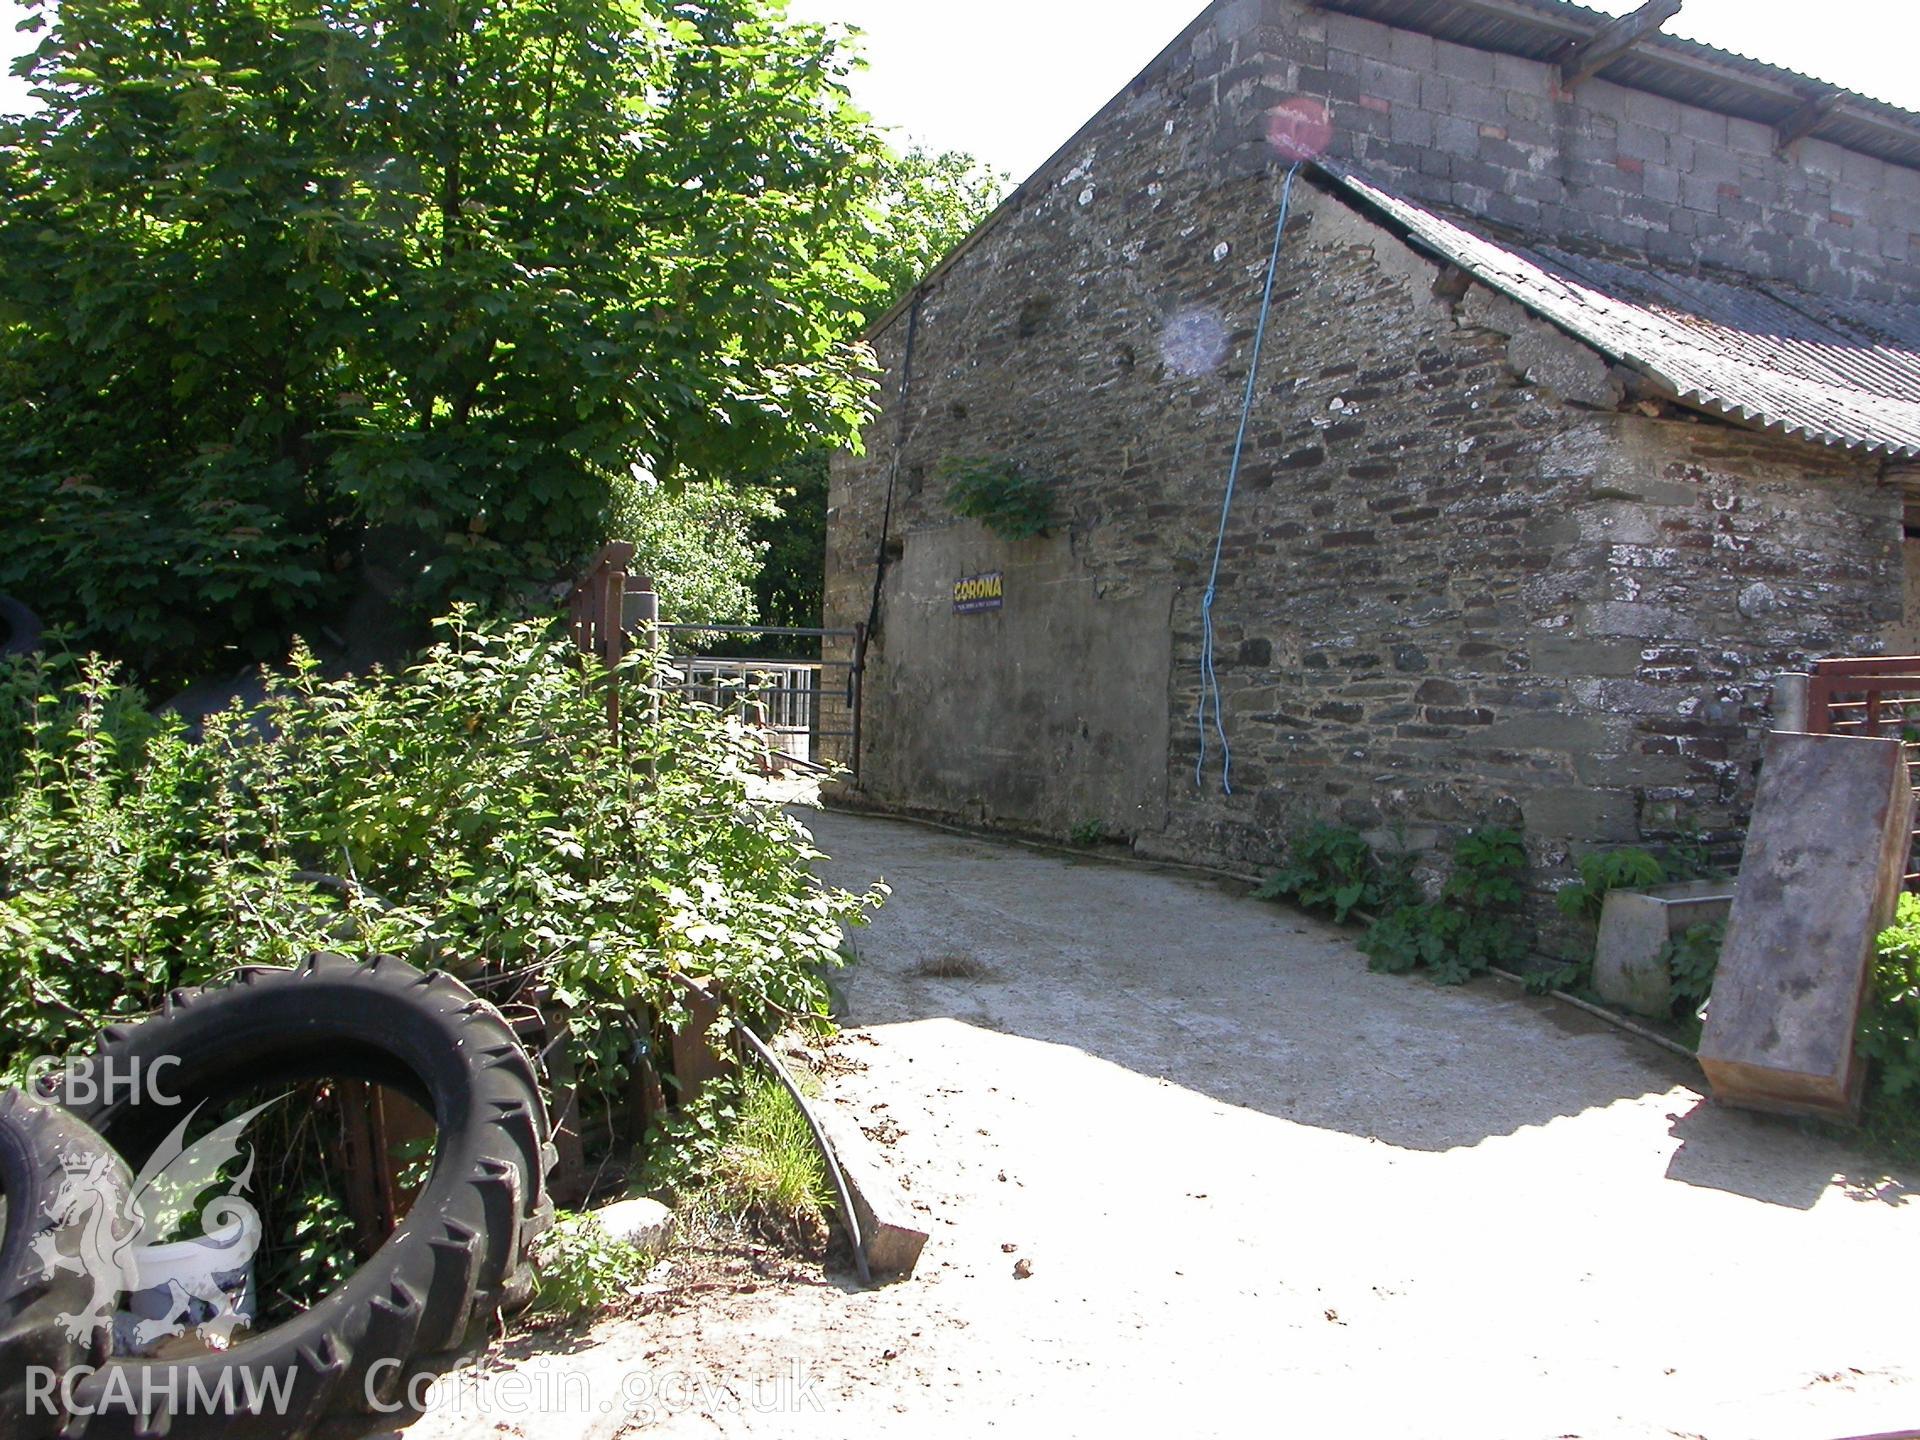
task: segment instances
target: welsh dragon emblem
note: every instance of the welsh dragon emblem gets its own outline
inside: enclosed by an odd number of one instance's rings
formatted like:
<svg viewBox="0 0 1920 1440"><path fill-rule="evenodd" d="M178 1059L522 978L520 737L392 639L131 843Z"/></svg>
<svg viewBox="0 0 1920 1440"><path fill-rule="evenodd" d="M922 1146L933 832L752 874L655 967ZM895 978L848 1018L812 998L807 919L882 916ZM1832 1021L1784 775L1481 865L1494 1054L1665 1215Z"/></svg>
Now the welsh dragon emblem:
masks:
<svg viewBox="0 0 1920 1440"><path fill-rule="evenodd" d="M130 1295L159 1296L164 1314L135 1317L128 1346L136 1353L164 1338L183 1335L191 1324L198 1338L216 1350L226 1348L235 1329L252 1321L250 1311L219 1280L246 1269L259 1247L263 1227L257 1209L245 1197L255 1159L248 1149L243 1167L225 1191L210 1198L198 1213L200 1240L158 1251L158 1243L175 1234L200 1200L243 1153L241 1138L246 1128L273 1100L222 1124L189 1145L185 1136L202 1107L194 1107L149 1159L128 1189L109 1156L96 1156L89 1162L70 1162L49 1208L52 1227L34 1242L34 1251L48 1280L66 1272L82 1276L92 1288L85 1306L57 1318L71 1339L81 1342L113 1323L115 1313Z"/></svg>

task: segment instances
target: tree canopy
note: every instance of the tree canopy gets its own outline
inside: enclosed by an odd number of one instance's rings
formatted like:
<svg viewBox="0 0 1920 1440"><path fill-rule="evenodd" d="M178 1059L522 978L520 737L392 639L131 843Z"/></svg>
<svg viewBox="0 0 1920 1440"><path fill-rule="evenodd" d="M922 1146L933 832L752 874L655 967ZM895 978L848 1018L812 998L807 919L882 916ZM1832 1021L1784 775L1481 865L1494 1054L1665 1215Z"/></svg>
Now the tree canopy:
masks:
<svg viewBox="0 0 1920 1440"><path fill-rule="evenodd" d="M963 157L896 156L846 93L854 57L843 34L790 20L778 0L63 0L25 66L44 108L0 124L0 583L153 673L177 673L220 653L273 654L302 619L327 612L366 569L378 567L423 607L562 572L605 535L617 490L638 467L665 480L766 474L808 448L853 443L869 408L871 359L857 335L960 226L927 222L973 171Z"/></svg>
<svg viewBox="0 0 1920 1440"><path fill-rule="evenodd" d="M916 147L882 162L875 184L878 216L889 242L879 248L874 264L889 302L902 298L982 222L998 202L1008 179L961 151L936 152ZM778 510L755 521L754 537L764 553L754 594L758 617L773 625L808 627L822 624L830 450L826 445L812 445L755 479L777 497ZM801 657L810 649L804 642L771 637L753 647L760 654Z"/></svg>

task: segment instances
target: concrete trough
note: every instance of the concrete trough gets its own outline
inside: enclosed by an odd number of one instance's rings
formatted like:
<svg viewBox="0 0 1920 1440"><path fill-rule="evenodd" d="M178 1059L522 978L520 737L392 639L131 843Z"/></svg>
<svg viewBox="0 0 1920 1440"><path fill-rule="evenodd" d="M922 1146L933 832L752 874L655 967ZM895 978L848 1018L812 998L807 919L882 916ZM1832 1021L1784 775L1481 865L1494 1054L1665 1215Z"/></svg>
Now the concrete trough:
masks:
<svg viewBox="0 0 1920 1440"><path fill-rule="evenodd" d="M1635 890L1613 890L1607 894L1599 926L1594 965L1594 986L1604 1000L1645 1016L1665 1016L1672 1002L1671 978L1664 951L1670 941L1695 926L1726 919L1731 911L1737 885L1731 880L1703 880Z"/></svg>

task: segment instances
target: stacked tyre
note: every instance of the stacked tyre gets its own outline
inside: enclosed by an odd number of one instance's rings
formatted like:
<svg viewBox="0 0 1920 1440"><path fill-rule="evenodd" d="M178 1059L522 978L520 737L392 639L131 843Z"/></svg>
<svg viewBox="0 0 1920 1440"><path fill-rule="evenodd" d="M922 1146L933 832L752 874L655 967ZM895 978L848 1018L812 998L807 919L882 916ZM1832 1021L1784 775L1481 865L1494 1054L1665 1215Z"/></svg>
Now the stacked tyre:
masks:
<svg viewBox="0 0 1920 1440"><path fill-rule="evenodd" d="M325 1078L362 1080L404 1093L435 1118L436 1137L432 1172L409 1210L377 1252L332 1293L293 1319L220 1350L165 1360L116 1358L74 1372L64 1436L98 1440L142 1440L146 1437L299 1440L327 1415L359 1408L388 1408L407 1397L415 1377L435 1373L528 1284L529 1246L552 1220L545 1180L554 1156L534 1067L503 1017L454 978L386 957L366 962L321 953L297 969L248 969L223 986L172 994L162 1012L143 1022L104 1031L91 1062L70 1069L57 1094L77 1132L136 1168L161 1145L192 1107L263 1088ZM165 1071L166 1094L142 1085L87 1084L89 1075L135 1076ZM20 1313L43 1317L47 1301L22 1290ZM0 1416L0 1435L33 1434ZM10 1241L14 1176L7 1172ZM69 1349L61 1363L82 1364Z"/></svg>
<svg viewBox="0 0 1920 1440"><path fill-rule="evenodd" d="M124 1162L89 1128L59 1106L17 1090L0 1093L0 1197L5 1201L5 1223L0 1235L0 1434L15 1440L36 1440L61 1433L64 1418L49 1397L50 1381L106 1358L108 1334L105 1326L89 1324L95 1292L92 1278L80 1267L51 1267L45 1256L79 1249L62 1241L77 1225L61 1198L71 1192L70 1177L84 1177L112 1208L112 1195L127 1196L132 1185Z"/></svg>

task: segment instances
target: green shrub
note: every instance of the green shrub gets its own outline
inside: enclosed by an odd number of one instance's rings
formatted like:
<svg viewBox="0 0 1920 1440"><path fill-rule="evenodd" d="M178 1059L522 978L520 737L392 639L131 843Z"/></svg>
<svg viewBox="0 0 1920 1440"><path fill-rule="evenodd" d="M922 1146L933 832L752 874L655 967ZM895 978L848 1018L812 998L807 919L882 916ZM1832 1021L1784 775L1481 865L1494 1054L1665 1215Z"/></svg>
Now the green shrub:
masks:
<svg viewBox="0 0 1920 1440"><path fill-rule="evenodd" d="M429 957L502 1003L539 981L574 1014L571 1048L587 1092L619 1093L653 1016L670 1025L687 1017L678 975L711 975L744 1014L826 1023L826 969L840 963L842 928L880 895L854 896L817 882L809 834L774 803L751 795L752 749L711 711L671 694L653 696L658 716L613 742L605 723L604 680L543 625L479 624L463 611L442 624L439 641L405 674L323 681L310 657L271 677L262 709L213 716L196 742L176 724L153 726L134 755L108 720L125 701L109 668L88 662L70 682L56 675L29 722L16 791L0 804L0 1029L10 1036L9 1067L83 1043L103 1017L145 1012L171 987L202 982L246 963L289 963L313 948ZM306 870L350 877L375 896L347 907L299 880ZM643 695L640 657L625 679L633 700Z"/></svg>
<svg viewBox="0 0 1920 1440"><path fill-rule="evenodd" d="M1895 924L1879 936L1868 1002L1864 1007L1859 1037L1860 1052L1875 1065L1875 1099L1911 1106L1910 1096L1920 1095L1920 896L1904 892L1899 899Z"/></svg>
<svg viewBox="0 0 1920 1440"><path fill-rule="evenodd" d="M76 720L83 687L84 660L56 644L50 653L0 658L0 801L9 796L37 733L54 746L69 743L77 733ZM148 740L165 726L149 710L144 692L136 687L109 683L98 721L111 740L117 769L137 763Z"/></svg>
<svg viewBox="0 0 1920 1440"><path fill-rule="evenodd" d="M614 1305L629 1297L644 1279L654 1257L636 1245L612 1238L593 1214L562 1212L535 1250L537 1281L533 1307L542 1312L567 1317L587 1315Z"/></svg>
<svg viewBox="0 0 1920 1440"><path fill-rule="evenodd" d="M1520 832L1492 827L1465 835L1455 847L1451 872L1437 901L1400 904L1381 916L1359 943L1374 970L1403 974L1423 967L1437 984L1459 984L1493 966L1514 963L1527 953L1527 934L1520 912L1525 896L1526 853Z"/></svg>
<svg viewBox="0 0 1920 1440"><path fill-rule="evenodd" d="M946 483L946 504L956 515L979 520L994 533L1010 541L1046 536L1055 523L1054 494L1047 481L1027 475L1016 462L1002 458L973 458L949 457L938 466L938 474Z"/></svg>
<svg viewBox="0 0 1920 1440"><path fill-rule="evenodd" d="M1560 889L1555 897L1557 907L1570 918L1592 922L1599 921L1607 893L1614 889L1641 889L1661 884L1669 878L1667 867L1655 856L1644 849L1627 847L1613 850L1590 852L1578 861L1579 881Z"/></svg>

